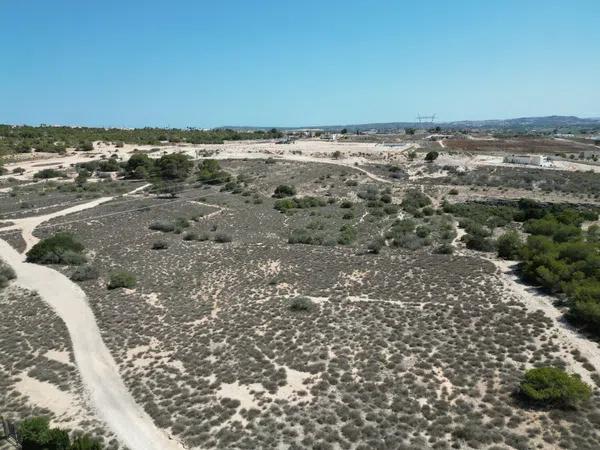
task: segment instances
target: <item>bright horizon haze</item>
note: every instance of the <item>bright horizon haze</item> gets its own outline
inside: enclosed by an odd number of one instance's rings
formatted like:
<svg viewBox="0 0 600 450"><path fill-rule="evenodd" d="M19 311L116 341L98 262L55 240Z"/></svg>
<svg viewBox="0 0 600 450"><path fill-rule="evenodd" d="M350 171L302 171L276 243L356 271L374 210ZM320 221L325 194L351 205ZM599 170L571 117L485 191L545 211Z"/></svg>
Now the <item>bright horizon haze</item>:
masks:
<svg viewBox="0 0 600 450"><path fill-rule="evenodd" d="M300 2L223 0L219 2L197 1L122 1L84 2L72 0L0 2L0 40L4 42L0 78L0 123L131 127L306 126L405 121L414 121L417 114L437 114L439 121L474 120L553 115L600 116L600 3L596 0L561 1L513 0L486 2L471 0L415 2L391 1L307 1Z"/></svg>

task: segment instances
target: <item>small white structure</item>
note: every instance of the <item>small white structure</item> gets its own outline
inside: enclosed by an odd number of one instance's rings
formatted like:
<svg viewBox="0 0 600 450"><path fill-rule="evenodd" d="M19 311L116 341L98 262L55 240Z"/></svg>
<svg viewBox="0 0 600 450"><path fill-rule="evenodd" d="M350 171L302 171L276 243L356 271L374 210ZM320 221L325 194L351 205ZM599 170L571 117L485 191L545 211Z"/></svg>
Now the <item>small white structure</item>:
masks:
<svg viewBox="0 0 600 450"><path fill-rule="evenodd" d="M546 166L550 166L551 164L546 156L540 155L516 155L508 155L503 158L503 163L514 164L531 165L543 167Z"/></svg>

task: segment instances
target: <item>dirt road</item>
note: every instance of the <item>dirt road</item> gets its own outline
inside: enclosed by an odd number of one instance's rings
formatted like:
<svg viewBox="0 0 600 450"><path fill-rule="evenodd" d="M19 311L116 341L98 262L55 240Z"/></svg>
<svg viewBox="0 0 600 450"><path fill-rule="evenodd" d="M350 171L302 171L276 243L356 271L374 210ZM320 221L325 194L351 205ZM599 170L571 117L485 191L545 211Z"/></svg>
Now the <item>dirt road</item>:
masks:
<svg viewBox="0 0 600 450"><path fill-rule="evenodd" d="M23 257L4 240L0 240L0 257L14 268L17 277L16 284L26 289L36 291L66 324L72 343L76 363L83 383L94 408L99 416L127 447L133 450L145 450L182 449L183 447L169 437L155 426L152 420L134 400L121 379L117 366L102 339L93 314L81 289L64 275L48 267L23 262Z"/></svg>
<svg viewBox="0 0 600 450"><path fill-rule="evenodd" d="M180 450L184 448L180 443L170 438L155 426L152 420L135 401L123 383L116 364L102 338L92 311L89 306L84 292L75 283L59 272L48 267L24 262L24 255L20 254L5 241L0 239L0 257L14 268L17 278L15 283L23 288L36 291L66 324L72 343L76 363L86 392L99 416L125 445L132 450ZM114 197L105 197L43 216L15 220L12 229L21 229L29 249L38 240L32 234L36 226L50 219L94 207ZM129 195L144 189L147 185L131 191Z"/></svg>

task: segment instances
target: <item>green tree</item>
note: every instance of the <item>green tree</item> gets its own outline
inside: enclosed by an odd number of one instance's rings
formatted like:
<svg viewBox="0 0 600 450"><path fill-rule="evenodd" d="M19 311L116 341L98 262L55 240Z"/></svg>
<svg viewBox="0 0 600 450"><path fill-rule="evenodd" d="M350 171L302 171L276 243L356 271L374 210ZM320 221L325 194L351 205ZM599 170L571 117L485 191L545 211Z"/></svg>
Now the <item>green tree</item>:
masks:
<svg viewBox="0 0 600 450"><path fill-rule="evenodd" d="M67 431L56 428L50 428L48 419L44 417L35 417L22 421L19 426L19 434L21 438L22 450L69 450L70 444L69 436Z"/></svg>
<svg viewBox="0 0 600 450"><path fill-rule="evenodd" d="M222 170L220 165L218 161L213 159L207 159L203 160L199 167L198 176L198 180L204 183L209 184L222 184L228 182L231 178L230 174L223 170Z"/></svg>
<svg viewBox="0 0 600 450"><path fill-rule="evenodd" d="M592 392L590 386L581 381L580 377L575 374L571 375L558 368L550 367L542 367L529 370L524 375L520 385L520 392L527 399L535 403L549 406L564 407L575 407L590 398Z"/></svg>
<svg viewBox="0 0 600 450"><path fill-rule="evenodd" d="M193 163L188 155L180 153L174 153L172 154L164 155L157 161L156 165L158 169L158 173L161 178L167 180L184 180L189 176L193 168Z"/></svg>
<svg viewBox="0 0 600 450"><path fill-rule="evenodd" d="M424 159L428 162L431 162L438 158L439 154L437 151L431 151L427 153Z"/></svg>
<svg viewBox="0 0 600 450"><path fill-rule="evenodd" d="M147 178L152 171L154 167L154 160L148 157L148 155L144 153L135 153L128 160L125 165L126 174L128 178L142 179Z"/></svg>

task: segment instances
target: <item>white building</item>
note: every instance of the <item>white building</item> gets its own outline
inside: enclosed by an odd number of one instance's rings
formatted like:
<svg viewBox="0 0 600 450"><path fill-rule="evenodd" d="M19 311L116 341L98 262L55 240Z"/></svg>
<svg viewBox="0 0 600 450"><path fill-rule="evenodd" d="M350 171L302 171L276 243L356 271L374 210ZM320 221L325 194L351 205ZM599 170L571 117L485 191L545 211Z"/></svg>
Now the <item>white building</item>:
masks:
<svg viewBox="0 0 600 450"><path fill-rule="evenodd" d="M503 160L504 163L515 164L529 165L540 166L549 166L550 163L547 157L542 155L513 155L506 155Z"/></svg>

